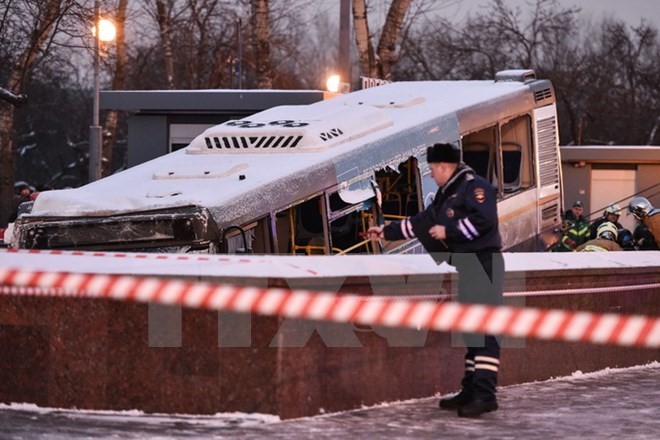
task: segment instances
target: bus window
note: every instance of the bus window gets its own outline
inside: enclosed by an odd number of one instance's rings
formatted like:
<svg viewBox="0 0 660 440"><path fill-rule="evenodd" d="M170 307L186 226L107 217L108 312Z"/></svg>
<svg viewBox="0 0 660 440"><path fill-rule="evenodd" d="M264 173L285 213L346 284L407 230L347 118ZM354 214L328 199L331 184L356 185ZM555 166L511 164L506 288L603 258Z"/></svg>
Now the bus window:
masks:
<svg viewBox="0 0 660 440"><path fill-rule="evenodd" d="M273 249L270 237L270 215L258 220L256 226L252 230L254 238L251 247L253 254L266 254L273 253Z"/></svg>
<svg viewBox="0 0 660 440"><path fill-rule="evenodd" d="M357 244L360 240L359 234L360 228L360 215L359 211L353 211L335 218L330 222L331 250L332 253L342 253ZM339 198L337 193L332 193L329 198L331 210L340 206L344 208L350 206L343 203Z"/></svg>
<svg viewBox="0 0 660 440"><path fill-rule="evenodd" d="M490 181L492 176L492 172L494 160L493 148L488 143L475 141L476 142L463 143L463 161L475 171L479 175Z"/></svg>
<svg viewBox="0 0 660 440"><path fill-rule="evenodd" d="M501 146L503 177L503 188L505 193L514 193L532 187L534 184L533 178L534 174L532 165L533 159L531 132L531 118L527 115L523 115L512 120L501 126Z"/></svg>
<svg viewBox="0 0 660 440"><path fill-rule="evenodd" d="M499 187L497 176L497 157L496 153L497 137L497 126L491 126L481 130L465 135L462 139L463 162L475 170L475 172L493 184L496 189Z"/></svg>
<svg viewBox="0 0 660 440"><path fill-rule="evenodd" d="M372 208L375 204L376 194L373 181L370 177L353 183L336 191L328 193L329 218L330 224L329 228L331 248L331 253L335 254L354 253L370 253L371 243L362 236L370 225Z"/></svg>
<svg viewBox="0 0 660 440"><path fill-rule="evenodd" d="M415 157L410 157L405 161L398 164L396 168L390 167L376 171L376 179L382 194L382 216L385 224L416 214L423 208L422 201L421 179L418 161ZM382 251L386 253L391 252L395 249L407 245L407 240L391 242L383 240L383 247Z"/></svg>
<svg viewBox="0 0 660 440"><path fill-rule="evenodd" d="M325 254L327 249L326 248L324 228L325 217L322 196L317 196L296 206L291 208L292 214L290 217L291 239L292 254L303 253L308 255Z"/></svg>
<svg viewBox="0 0 660 440"><path fill-rule="evenodd" d="M391 167L376 171L376 179L382 194L382 211L386 218L395 219L413 215L419 212L421 205L421 198L419 188L419 172L416 158L411 157L405 161L401 163L395 168Z"/></svg>
<svg viewBox="0 0 660 440"><path fill-rule="evenodd" d="M314 255L326 253L324 221L325 223L324 200L321 194L317 196L278 212L275 215L275 240L277 244L277 253L283 254L285 253Z"/></svg>
<svg viewBox="0 0 660 440"><path fill-rule="evenodd" d="M235 225L225 228L222 235L220 245L220 253L232 254L255 253L270 253L271 248L269 235L268 216L261 219L241 226Z"/></svg>

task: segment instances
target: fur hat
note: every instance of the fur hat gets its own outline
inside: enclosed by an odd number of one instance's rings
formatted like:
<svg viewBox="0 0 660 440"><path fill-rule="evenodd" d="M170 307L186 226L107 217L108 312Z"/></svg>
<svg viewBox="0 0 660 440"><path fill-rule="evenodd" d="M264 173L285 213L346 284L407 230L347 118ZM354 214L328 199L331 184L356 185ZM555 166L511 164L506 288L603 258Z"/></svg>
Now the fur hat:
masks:
<svg viewBox="0 0 660 440"><path fill-rule="evenodd" d="M437 162L460 163L460 150L458 147L448 143L437 143L427 148L427 162L431 163L433 162Z"/></svg>

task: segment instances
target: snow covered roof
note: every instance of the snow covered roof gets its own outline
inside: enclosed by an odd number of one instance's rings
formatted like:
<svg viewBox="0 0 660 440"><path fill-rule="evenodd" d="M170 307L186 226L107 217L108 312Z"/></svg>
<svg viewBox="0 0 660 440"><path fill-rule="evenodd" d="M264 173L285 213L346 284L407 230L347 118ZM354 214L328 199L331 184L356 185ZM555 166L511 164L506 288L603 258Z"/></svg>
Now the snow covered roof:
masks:
<svg viewBox="0 0 660 440"><path fill-rule="evenodd" d="M232 221L257 209L266 212L285 202L305 195L303 189L311 183L327 187L387 160L421 152L427 141L456 141L459 136L457 113L466 108L504 100L509 96L530 92L525 84L516 82L470 81L395 82L307 105L276 107L238 121L230 121L209 129L194 140L188 147L76 189L43 192L33 206L31 217L49 217L103 216L194 205L208 207L217 222Z"/></svg>

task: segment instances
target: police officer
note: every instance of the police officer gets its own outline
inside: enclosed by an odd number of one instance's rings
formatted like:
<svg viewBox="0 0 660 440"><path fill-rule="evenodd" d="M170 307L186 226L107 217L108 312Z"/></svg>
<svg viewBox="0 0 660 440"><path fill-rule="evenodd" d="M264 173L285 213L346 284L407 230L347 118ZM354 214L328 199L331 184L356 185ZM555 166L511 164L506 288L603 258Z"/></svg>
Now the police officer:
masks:
<svg viewBox="0 0 660 440"><path fill-rule="evenodd" d="M458 290L460 302L497 305L502 303L504 263L501 253L501 239L498 227L497 203L495 191L489 182L475 173L473 169L460 161L460 149L450 144L439 143L427 148L427 157L432 177L439 187L432 203L422 212L398 222L369 228L368 234L371 239L399 240L417 238L438 263L448 258L449 263L455 266L459 274ZM498 409L496 390L500 353L499 341L492 335L468 333L463 335L467 348L461 392L453 397L440 400L440 408L454 410L462 417L477 417L484 413Z"/></svg>

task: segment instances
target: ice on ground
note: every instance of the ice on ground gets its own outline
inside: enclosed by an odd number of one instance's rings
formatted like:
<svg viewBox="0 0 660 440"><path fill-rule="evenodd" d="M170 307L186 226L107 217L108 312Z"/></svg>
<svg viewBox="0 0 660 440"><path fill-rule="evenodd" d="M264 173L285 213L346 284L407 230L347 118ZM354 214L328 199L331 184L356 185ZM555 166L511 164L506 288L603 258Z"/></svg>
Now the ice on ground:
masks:
<svg viewBox="0 0 660 440"><path fill-rule="evenodd" d="M461 419L453 412L440 410L437 405L439 396L383 404L351 411L283 421L276 416L259 414L225 413L208 416L160 414L146 414L140 411L91 411L42 408L29 404L0 405L0 436L4 439L34 438L56 440L91 438L154 439L207 438L230 438L253 439L269 438L306 439L354 438L358 437L391 439L416 438L426 439L447 438L463 439L474 438L525 438L604 439L608 438L655 439L660 431L657 410L660 406L660 362L628 368L611 368L591 373L575 372L569 376L531 383L500 388L498 395L500 409L476 419Z"/></svg>

